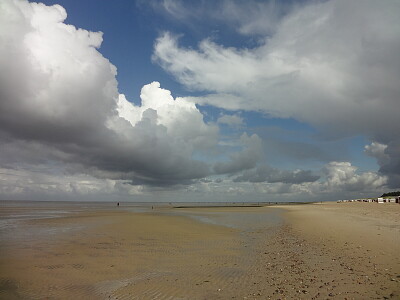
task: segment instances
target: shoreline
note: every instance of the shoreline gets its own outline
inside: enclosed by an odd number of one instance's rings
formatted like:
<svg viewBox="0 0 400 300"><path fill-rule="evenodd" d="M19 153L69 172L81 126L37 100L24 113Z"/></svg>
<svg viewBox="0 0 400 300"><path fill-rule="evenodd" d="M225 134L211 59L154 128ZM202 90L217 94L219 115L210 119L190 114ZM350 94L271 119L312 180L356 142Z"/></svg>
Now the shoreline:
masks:
<svg viewBox="0 0 400 300"><path fill-rule="evenodd" d="M19 237L13 228L2 232L0 264L0 298L11 299L52 297L59 299L81 298L92 299L152 299L156 297L163 299L338 299L400 299L400 205L392 204L350 203L326 203L320 204L271 206L263 207L221 207L162 209L138 213L121 209L89 211L75 211L53 218L40 218L32 220L21 220L23 234Z"/></svg>

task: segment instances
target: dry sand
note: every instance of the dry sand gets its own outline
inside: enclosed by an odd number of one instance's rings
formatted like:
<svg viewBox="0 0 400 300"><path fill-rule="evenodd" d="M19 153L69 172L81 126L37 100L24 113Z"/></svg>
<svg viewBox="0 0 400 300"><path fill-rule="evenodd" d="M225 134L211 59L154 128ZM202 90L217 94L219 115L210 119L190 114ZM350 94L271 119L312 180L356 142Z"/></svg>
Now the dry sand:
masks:
<svg viewBox="0 0 400 300"><path fill-rule="evenodd" d="M400 299L400 205L392 204L356 203L324 204L285 206L281 208L265 208L243 209L247 215L256 216L261 211L273 211L286 219L283 224L275 227L243 228L236 229L202 223L186 217L152 213L135 213L124 211L98 211L91 213L76 213L59 218L32 220L25 225L29 228L71 229L53 235L49 234L16 240L3 237L0 250L0 299L275 299ZM208 209L205 214L215 211L224 213L224 209ZM225 213L231 213L233 209L227 209Z"/></svg>
<svg viewBox="0 0 400 300"><path fill-rule="evenodd" d="M269 280L270 283L276 283L277 288L275 292L281 294L281 298L292 299L325 299L329 298L344 299L400 299L400 204L354 203L325 203L323 204L299 205L286 207L286 225L282 226L279 234L275 237L272 248L272 252L278 251L279 255L274 256L269 248L267 261L272 259L272 263L268 269L275 274L275 280Z"/></svg>

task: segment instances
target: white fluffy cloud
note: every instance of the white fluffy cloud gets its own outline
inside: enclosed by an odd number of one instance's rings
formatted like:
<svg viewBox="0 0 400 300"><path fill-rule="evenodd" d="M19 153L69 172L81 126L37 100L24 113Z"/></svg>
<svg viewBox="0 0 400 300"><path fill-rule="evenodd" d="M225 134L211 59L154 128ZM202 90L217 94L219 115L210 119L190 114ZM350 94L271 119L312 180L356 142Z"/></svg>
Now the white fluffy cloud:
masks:
<svg viewBox="0 0 400 300"><path fill-rule="evenodd" d="M158 81L147 85L142 88L141 97L142 102L141 106L136 106L126 100L124 95L119 95L118 106L117 110L120 116L127 120L134 126L142 119L146 111L154 110L157 114L156 119L156 123L166 127L168 134L178 139L181 139L196 148L209 147L213 146L217 143L218 133L218 127L204 123L203 116L194 104L178 98L175 100L171 95L170 91L160 88Z"/></svg>
<svg viewBox="0 0 400 300"><path fill-rule="evenodd" d="M127 180L136 184L164 185L186 183L210 174L210 169L206 162L194 159L195 155L203 150L217 145L218 127L204 123L202 115L193 103L173 99L169 91L160 88L160 83L154 82L143 87L141 96L142 106L135 106L118 93L115 67L97 51L102 41L102 33L94 33L65 24L66 12L60 5L51 6L19 0L8 0L0 2L0 101L0 136L3 146L1 156L2 164L12 168L26 164L62 162L68 172L90 174L100 178Z"/></svg>
<svg viewBox="0 0 400 300"><path fill-rule="evenodd" d="M370 190L372 191L384 186L387 182L387 177L378 175L378 174L371 172L365 172L361 174L356 173L357 168L353 166L348 162L332 162L325 166L325 172L327 179L326 184L329 189L337 190L340 189L347 191L357 191Z"/></svg>
<svg viewBox="0 0 400 300"><path fill-rule="evenodd" d="M320 173L321 176L316 175L309 171L285 171L279 170L266 166L261 166L254 169L242 172L243 173L233 179L237 187L244 189L250 195L254 190L264 196L265 201L296 201L300 199L307 200L333 200L342 199L342 197L355 198L376 196L384 190L388 180L387 176L382 176L372 172L357 172L357 167L353 166L350 162L330 162L323 167Z"/></svg>
<svg viewBox="0 0 400 300"><path fill-rule="evenodd" d="M284 18L274 36L265 40L264 44L254 49L242 49L226 48L209 40L201 41L198 50L179 48L177 38L167 33L159 38L155 46L155 59L181 82L190 88L233 96L218 99L210 98L198 98L199 103L209 102L214 105L229 109L233 107L250 110L262 110L277 117L293 117L318 126L335 126L335 130L351 133L357 132L370 133L377 128L391 132L399 129L398 125L391 126L386 120L395 117L399 110L393 110L394 105L398 104L394 96L399 94L399 87L397 83L399 76L399 66L400 28L398 24L398 3L388 1L385 6L373 1L360 1L358 9L351 10L347 1L327 1L306 6Z"/></svg>
<svg viewBox="0 0 400 300"><path fill-rule="evenodd" d="M387 181L387 177L371 172L358 172L356 167L349 162L332 162L325 165L318 173L320 176L313 174L315 172L297 170L293 171L284 171L266 166L260 166L251 170L243 171L239 176L232 177L233 185L230 179L215 181L205 181L192 187L197 193L201 192L202 197L207 197L213 200L219 199L224 200L228 194L230 198L239 201L248 198L254 201L313 201L347 199L353 199L363 197L379 196L385 189L385 185Z"/></svg>
<svg viewBox="0 0 400 300"><path fill-rule="evenodd" d="M229 191L236 195L262 190L288 194L323 191L315 186L352 190L381 186L386 180L373 173L357 174L353 166L344 164L326 166L326 182L322 183L309 171L284 171L270 168L266 174L259 165L263 155L262 140L255 134L243 133L234 145L223 147L217 124L240 126L244 124L242 117L234 114L220 116L216 124L205 122L202 114L195 104L186 98L174 98L169 91L161 88L160 83L153 82L143 87L140 96L141 104L136 106L119 93L116 78L117 69L98 50L102 42L102 33L86 31L64 23L67 13L61 6L47 6L22 0L2 0L0 4L0 171L0 194L14 198L47 195L51 198L57 195L84 195L95 198L101 195L105 198L115 195L128 198L133 195L142 196L149 190L167 190L172 193L175 186L185 186L188 192L207 191L211 196L219 194L223 199ZM303 108L279 89L279 85L287 86L289 95L308 79L304 61L310 60L312 70L319 60L312 60L305 48L303 54L281 44L289 33L278 26L276 36L259 48L239 50L223 47L205 40L198 51L179 48L176 39L167 34L157 40L155 58L189 87L215 93L206 100L219 107L263 110L278 116L292 116L307 119L312 112L304 113L318 103L320 92L311 93L316 85L328 90L326 81L307 85L307 95L298 96L308 104ZM376 109L377 117L384 108L391 114L390 107L377 108L367 92L367 102L351 100L350 107L360 103L364 109ZM384 136L375 138L388 145L384 152L390 158L394 157L394 144L386 141ZM340 123L342 115L338 115L338 121L332 118L332 111L327 121L322 121L324 116L316 115L317 122L328 124ZM382 103L389 104L389 92L393 92L392 81L387 81L388 92L382 94ZM223 179L226 174L243 178L234 183L229 179ZM377 157L379 145L366 149ZM328 105L338 95L331 95L324 100ZM250 25L241 30L247 34L252 30ZM226 152L217 157L218 151L223 148ZM375 126L382 128L379 118ZM360 122L355 114L355 123Z"/></svg>
<svg viewBox="0 0 400 300"><path fill-rule="evenodd" d="M365 148L365 153L370 156L376 158L379 164L381 165L385 165L390 161L390 157L385 152L388 146L377 142L373 142L369 145L366 145Z"/></svg>
<svg viewBox="0 0 400 300"><path fill-rule="evenodd" d="M96 50L102 42L102 34L79 29L63 23L67 15L64 9L57 5L50 7L41 4L7 0L0 3L0 35L1 39L0 50L0 63L2 72L0 74L0 123L3 130L22 137L36 135L37 139L50 136L54 139L62 138L64 140L72 137L75 133L84 132L90 128L101 126L113 110L117 95L116 68Z"/></svg>
<svg viewBox="0 0 400 300"><path fill-rule="evenodd" d="M397 145L400 138L400 123L395 121L400 113L399 99L400 89L400 25L399 19L400 5L399 1L387 1L383 3L371 0L353 1L332 0L320 2L312 2L294 9L278 22L272 35L266 36L262 44L253 49L225 47L210 40L203 40L197 49L180 47L176 37L168 33L161 35L155 44L154 59L165 69L176 77L179 82L192 89L208 92L207 96L187 99L202 104L209 104L226 109L261 110L273 116L286 118L290 117L310 124L331 137L342 137L362 134L368 136L372 141L388 145L387 154L391 157L386 164L381 166L381 171L393 174L398 173L389 165L397 165L396 157L400 156ZM392 185L400 186L400 181L395 180ZM254 35L261 33L253 28ZM251 34L251 27L244 33ZM265 16L256 14L260 20Z"/></svg>

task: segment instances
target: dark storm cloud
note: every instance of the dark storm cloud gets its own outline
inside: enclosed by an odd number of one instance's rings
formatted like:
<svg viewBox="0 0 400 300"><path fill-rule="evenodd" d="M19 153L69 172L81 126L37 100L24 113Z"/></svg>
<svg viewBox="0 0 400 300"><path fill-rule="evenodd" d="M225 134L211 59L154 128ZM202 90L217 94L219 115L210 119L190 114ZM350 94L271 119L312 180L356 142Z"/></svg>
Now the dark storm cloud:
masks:
<svg viewBox="0 0 400 300"><path fill-rule="evenodd" d="M380 172L388 176L389 179L388 184L389 187L395 189L400 187L400 139L393 141L389 142L385 151L386 156L387 154L387 160L382 162L381 163Z"/></svg>

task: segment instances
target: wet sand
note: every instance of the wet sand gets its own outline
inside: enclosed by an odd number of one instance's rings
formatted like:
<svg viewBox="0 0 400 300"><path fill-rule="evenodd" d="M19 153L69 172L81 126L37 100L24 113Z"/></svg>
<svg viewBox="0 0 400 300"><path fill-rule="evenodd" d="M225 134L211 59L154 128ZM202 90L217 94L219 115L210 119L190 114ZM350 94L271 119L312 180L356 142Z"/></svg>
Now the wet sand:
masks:
<svg viewBox="0 0 400 300"><path fill-rule="evenodd" d="M18 226L19 233L13 228L2 231L0 254L0 299L223 299L400 299L400 205L392 204L356 203L320 204L257 208L215 208L162 210L149 213L139 213L123 210L78 211L53 218L23 220ZM2 216L13 213L11 209L1 209Z"/></svg>
<svg viewBox="0 0 400 300"><path fill-rule="evenodd" d="M238 209L224 211L218 208L214 210L164 210L148 213L138 213L122 210L83 212L75 212L54 218L30 219L23 222L17 232L12 230L2 234L0 265L0 299L7 299L159 299L211 299L226 298L228 294L232 297L241 294L251 283L248 274L253 273L256 265L256 249L262 240L259 236L264 230L273 226L261 216L271 215L270 211L258 212L250 208L243 211ZM9 210L8 214L26 214L21 208L19 212ZM229 226L209 224L222 222ZM263 228L258 232L253 232L257 228Z"/></svg>

